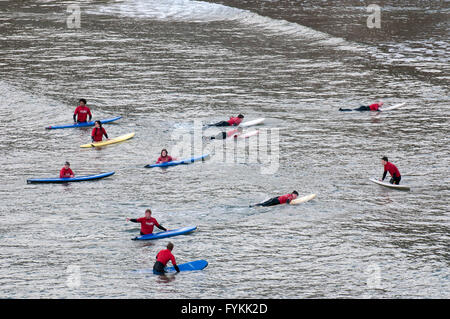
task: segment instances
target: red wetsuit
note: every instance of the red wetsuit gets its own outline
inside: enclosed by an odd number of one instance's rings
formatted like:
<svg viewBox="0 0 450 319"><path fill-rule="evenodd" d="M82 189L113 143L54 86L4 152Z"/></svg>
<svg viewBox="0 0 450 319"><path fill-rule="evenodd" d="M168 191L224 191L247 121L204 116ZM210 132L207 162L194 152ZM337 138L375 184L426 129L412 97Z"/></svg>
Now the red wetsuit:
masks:
<svg viewBox="0 0 450 319"><path fill-rule="evenodd" d="M285 194L287 195L279 196L278 199L280 203L281 204L285 204L288 200L292 200L294 199L293 196L295 195L291 194Z"/></svg>
<svg viewBox="0 0 450 319"><path fill-rule="evenodd" d="M242 119L238 117L230 117L230 120L226 121L231 125L229 126L238 126L242 121Z"/></svg>
<svg viewBox="0 0 450 319"><path fill-rule="evenodd" d="M168 155L165 157L160 156L157 161L156 164L162 163L169 162L173 161L173 158L170 156Z"/></svg>
<svg viewBox="0 0 450 319"><path fill-rule="evenodd" d="M381 107L378 103L374 103L374 104L369 105L370 111L379 111L380 106Z"/></svg>
<svg viewBox="0 0 450 319"><path fill-rule="evenodd" d="M401 176L399 171L397 167L393 164L391 162L387 162L385 166L384 164L384 169L383 180L387 172L389 172L392 177L399 177Z"/></svg>
<svg viewBox="0 0 450 319"><path fill-rule="evenodd" d="M87 117L88 115L92 117L92 115L90 110L87 106L83 106L79 105L75 110L74 115L77 115L77 121L80 122L85 122L87 121Z"/></svg>
<svg viewBox="0 0 450 319"><path fill-rule="evenodd" d="M176 263L175 258L174 256L169 249L164 249L159 252L156 257L157 261L157 262L161 262L164 266L166 266L169 260L170 260L175 267Z"/></svg>
<svg viewBox="0 0 450 319"><path fill-rule="evenodd" d="M137 222L141 223L141 232L143 235L152 234L154 226L160 227L160 226L156 219L152 217L149 219L148 219L144 217L136 219Z"/></svg>
<svg viewBox="0 0 450 319"><path fill-rule="evenodd" d="M91 134L92 139L96 142L102 141L102 138L104 134L108 139L108 136L104 128L103 127L99 128L94 127Z"/></svg>
<svg viewBox="0 0 450 319"><path fill-rule="evenodd" d="M74 175L73 171L69 168L67 169L64 167L63 167L60 172L60 178L69 178L73 175L74 177Z"/></svg>

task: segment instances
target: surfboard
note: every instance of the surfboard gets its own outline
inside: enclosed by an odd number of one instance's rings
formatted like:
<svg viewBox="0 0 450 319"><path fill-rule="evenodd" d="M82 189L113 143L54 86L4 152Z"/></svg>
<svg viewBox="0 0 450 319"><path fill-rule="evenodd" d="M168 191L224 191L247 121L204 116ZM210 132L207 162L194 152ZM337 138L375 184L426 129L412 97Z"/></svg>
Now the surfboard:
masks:
<svg viewBox="0 0 450 319"><path fill-rule="evenodd" d="M241 127L247 127L256 125L260 124L264 122L265 118L260 118L253 120L244 122L239 125Z"/></svg>
<svg viewBox="0 0 450 319"><path fill-rule="evenodd" d="M135 133L133 132L134 133L129 133L118 137L116 138L111 139L99 142L90 143L88 144L84 144L80 146L82 148L99 147L108 145L124 141L130 139L134 137Z"/></svg>
<svg viewBox="0 0 450 319"><path fill-rule="evenodd" d="M146 235L142 235L134 238L133 240L151 240L165 238L170 237L187 234L196 230L198 226L187 226L189 227L185 227L177 229L165 231L163 231L156 233Z"/></svg>
<svg viewBox="0 0 450 319"><path fill-rule="evenodd" d="M161 163L157 164L150 164L143 166L146 168L161 167L165 167L174 166L182 164L189 164L198 161L202 160L203 161L209 157L209 154L205 154L200 156L188 158L186 159L168 162Z"/></svg>
<svg viewBox="0 0 450 319"><path fill-rule="evenodd" d="M404 102L390 106L385 107L381 107L380 110L382 112L393 110L401 107L405 105L406 103L407 102Z"/></svg>
<svg viewBox="0 0 450 319"><path fill-rule="evenodd" d="M75 182L88 181L95 180L107 177L112 175L116 172L112 171L111 172L103 173L94 175L80 176L72 178L49 178L29 179L28 178L27 183L62 183Z"/></svg>
<svg viewBox="0 0 450 319"><path fill-rule="evenodd" d="M235 137L242 139L248 138L252 136L258 135L259 134L259 130L257 130L249 132L236 136Z"/></svg>
<svg viewBox="0 0 450 319"><path fill-rule="evenodd" d="M75 128L86 127L93 126L95 125L95 121L91 121L89 122L79 123L75 124L59 125L55 125L46 127L46 129L56 129ZM118 116L118 117L111 118L102 120L99 121L103 124L104 124L112 122L122 118L122 116Z"/></svg>
<svg viewBox="0 0 450 319"><path fill-rule="evenodd" d="M370 181L379 185L390 188L400 190L410 191L410 187L405 185L400 185L392 184L380 181L376 179L372 178L371 177Z"/></svg>
<svg viewBox="0 0 450 319"><path fill-rule="evenodd" d="M197 261L193 261L177 265L179 268L180 272L189 271L195 271L202 270L208 266L208 262L205 260L195 260ZM152 273L153 275L153 270L152 268L150 269L142 269L131 271L134 273L142 273L146 274L147 273ZM172 266L168 267L165 267L165 271L168 273L172 273L176 272L175 268Z"/></svg>
<svg viewBox="0 0 450 319"><path fill-rule="evenodd" d="M289 202L290 205L295 205L303 203L313 199L316 197L316 194L311 194L301 197L299 197Z"/></svg>

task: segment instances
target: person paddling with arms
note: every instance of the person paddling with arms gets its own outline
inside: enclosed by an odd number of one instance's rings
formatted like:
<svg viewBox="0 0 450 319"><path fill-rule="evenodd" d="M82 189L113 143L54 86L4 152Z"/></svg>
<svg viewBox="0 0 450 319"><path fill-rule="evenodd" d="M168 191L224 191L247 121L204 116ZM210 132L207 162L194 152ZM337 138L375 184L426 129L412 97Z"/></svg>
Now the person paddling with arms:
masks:
<svg viewBox="0 0 450 319"><path fill-rule="evenodd" d="M135 223L139 223L141 224L141 228L140 235L145 235L152 234L153 232L154 226L155 226L164 231L168 230L162 226L158 223L156 219L151 216L152 213L150 209L146 209L145 213L145 217L143 217L136 219L132 219L128 218L125 220L130 221Z"/></svg>
<svg viewBox="0 0 450 319"><path fill-rule="evenodd" d="M213 124L209 124L208 126L216 126L220 127L227 126L238 126L242 121L244 117L244 115L240 114L236 117L229 117L231 118L227 121L221 121L217 123Z"/></svg>
<svg viewBox="0 0 450 319"><path fill-rule="evenodd" d="M89 114L89 121L91 121L92 117L91 111L90 110L86 105L86 100L84 99L80 99L79 102L79 106L75 109L74 113L73 118L75 124L79 123L83 123L87 122L87 117Z"/></svg>
<svg viewBox="0 0 450 319"><path fill-rule="evenodd" d="M344 109L340 108L339 111L376 111L380 112L381 111L380 109L383 105L384 104L381 100L380 102L371 104L372 105L366 106L360 106L359 108L353 109Z"/></svg>
<svg viewBox="0 0 450 319"><path fill-rule="evenodd" d="M176 263L175 257L172 253L172 251L174 247L173 243L169 242L167 246L167 249L164 249L158 252L156 256L156 261L153 267L153 270L154 274L162 275L166 272L164 268L165 268L169 260L170 260L172 264L177 272L180 272L179 268Z"/></svg>
<svg viewBox="0 0 450 319"><path fill-rule="evenodd" d="M383 182L387 174L387 172L389 172L391 176L389 183L399 185L401 179L401 175L398 169L393 163L389 162L387 157L385 156L381 159L381 163L384 167L384 172L382 177L383 178L379 180Z"/></svg>
<svg viewBox="0 0 450 319"><path fill-rule="evenodd" d="M253 205L254 206L250 205L250 207L257 206L262 206L266 207L267 206L271 206L288 203L289 204L290 202L298 197L298 192L294 190L292 193L276 197L270 199L264 202Z"/></svg>
<svg viewBox="0 0 450 319"><path fill-rule="evenodd" d="M73 172L70 168L70 163L66 161L64 166L60 171L60 178L72 178L74 177L74 173Z"/></svg>

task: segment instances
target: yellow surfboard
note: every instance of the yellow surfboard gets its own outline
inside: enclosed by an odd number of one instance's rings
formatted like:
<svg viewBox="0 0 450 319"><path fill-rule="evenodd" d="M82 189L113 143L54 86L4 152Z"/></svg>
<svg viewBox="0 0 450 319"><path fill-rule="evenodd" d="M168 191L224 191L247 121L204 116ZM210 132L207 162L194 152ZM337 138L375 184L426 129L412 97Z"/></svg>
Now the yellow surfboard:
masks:
<svg viewBox="0 0 450 319"><path fill-rule="evenodd" d="M134 133L129 133L115 138L99 142L97 142L86 144L79 146L82 148L99 147L124 141L130 139L134 137L135 133L133 132Z"/></svg>

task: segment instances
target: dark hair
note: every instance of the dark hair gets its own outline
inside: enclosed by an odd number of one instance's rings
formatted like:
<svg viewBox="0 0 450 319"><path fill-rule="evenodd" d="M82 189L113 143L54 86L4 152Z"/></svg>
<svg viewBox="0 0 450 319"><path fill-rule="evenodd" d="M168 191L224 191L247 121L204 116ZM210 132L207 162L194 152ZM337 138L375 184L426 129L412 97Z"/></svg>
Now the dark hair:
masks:
<svg viewBox="0 0 450 319"><path fill-rule="evenodd" d="M244 115L240 114L239 113L238 118L244 118Z"/></svg>
<svg viewBox="0 0 450 319"><path fill-rule="evenodd" d="M100 120L96 120L95 123L99 123L100 127L102 127L102 124Z"/></svg>
<svg viewBox="0 0 450 319"><path fill-rule="evenodd" d="M292 193L292 194L296 194L298 197L299 193L298 192L294 190Z"/></svg>
<svg viewBox="0 0 450 319"><path fill-rule="evenodd" d="M162 149L160 154L162 157L162 153L165 151L166 152L166 156L168 156L168 152L167 149Z"/></svg>
<svg viewBox="0 0 450 319"><path fill-rule="evenodd" d="M83 98L78 101L80 102L84 102L84 104L88 103L85 101L87 100Z"/></svg>
<svg viewBox="0 0 450 319"><path fill-rule="evenodd" d="M169 242L167 245L167 249L172 250L174 246L172 242Z"/></svg>
<svg viewBox="0 0 450 319"><path fill-rule="evenodd" d="M386 161L387 162L388 162L388 158L385 156L381 158L383 159L382 160Z"/></svg>
<svg viewBox="0 0 450 319"><path fill-rule="evenodd" d="M70 167L70 163L67 161L66 160L65 165L69 165Z"/></svg>

